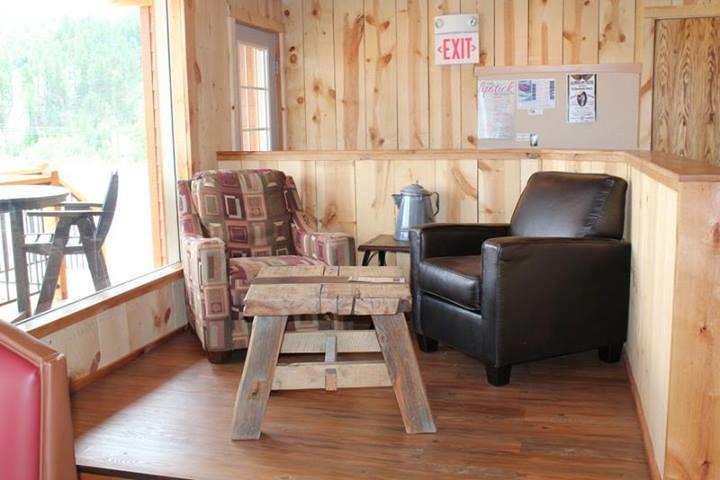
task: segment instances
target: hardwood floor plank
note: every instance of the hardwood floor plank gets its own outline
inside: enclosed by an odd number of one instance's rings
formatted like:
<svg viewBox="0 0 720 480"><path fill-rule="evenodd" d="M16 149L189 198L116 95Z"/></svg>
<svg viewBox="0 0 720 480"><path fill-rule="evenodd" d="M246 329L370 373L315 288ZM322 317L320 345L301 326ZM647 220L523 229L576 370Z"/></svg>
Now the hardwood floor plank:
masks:
<svg viewBox="0 0 720 480"><path fill-rule="evenodd" d="M625 367L599 362L595 351L515 366L511 384L500 389L486 384L483 366L476 360L446 348L431 354L416 352L438 432L430 435L406 435L392 388L272 392L265 416L262 437L258 442L230 442L233 402L242 370L243 352L236 352L232 362L214 366L206 361L196 338L189 331L72 396L77 460L81 471L92 471L123 478L181 478L205 480L270 479L437 479L441 478L505 480L650 479ZM381 354L339 354L338 360L380 360ZM324 359L322 355L281 355L282 362Z"/></svg>

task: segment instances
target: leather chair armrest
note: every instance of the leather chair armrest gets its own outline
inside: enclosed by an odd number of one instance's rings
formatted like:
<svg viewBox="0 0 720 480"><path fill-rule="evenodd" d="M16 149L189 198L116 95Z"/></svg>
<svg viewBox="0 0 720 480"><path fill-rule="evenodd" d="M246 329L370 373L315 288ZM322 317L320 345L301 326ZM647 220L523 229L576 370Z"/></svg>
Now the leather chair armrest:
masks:
<svg viewBox="0 0 720 480"><path fill-rule="evenodd" d="M507 236L509 232L510 224L446 224L428 224L415 226L410 231L410 237L411 251L413 263L427 258L445 256L477 255L481 253L483 242L490 238Z"/></svg>
<svg viewBox="0 0 720 480"><path fill-rule="evenodd" d="M483 244L482 316L488 320L489 334L483 340L483 347L497 367L573 351L579 351L612 344L622 344L626 337L630 280L630 243L618 240L605 239L502 237L488 240Z"/></svg>

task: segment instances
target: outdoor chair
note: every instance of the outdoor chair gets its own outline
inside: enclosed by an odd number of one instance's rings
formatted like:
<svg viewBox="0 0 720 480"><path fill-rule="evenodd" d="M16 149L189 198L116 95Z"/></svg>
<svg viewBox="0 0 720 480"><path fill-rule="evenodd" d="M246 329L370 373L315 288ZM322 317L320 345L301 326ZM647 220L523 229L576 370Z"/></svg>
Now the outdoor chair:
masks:
<svg viewBox="0 0 720 480"><path fill-rule="evenodd" d="M242 316L243 302L251 282L264 266L313 265L355 265L355 250L353 238L343 233L319 233L313 231L301 207L294 179L277 170L214 170L199 172L192 180L178 181L179 211L181 230L181 252L192 325L212 363L226 361L232 350L248 348L251 318ZM329 323L322 319L294 319L288 322L288 329L318 329ZM331 321L337 327L340 322Z"/></svg>
<svg viewBox="0 0 720 480"><path fill-rule="evenodd" d="M60 210L40 210L27 212L28 217L54 218L58 221L54 233L35 234L26 236L25 243L26 252L48 257L46 268L35 313L41 313L51 308L64 256L84 254L91 274L95 290L98 291L111 286L102 247L111 226L116 207L118 194L118 173L114 171L111 175L104 203L76 202L62 202ZM71 236L71 229L76 226L79 236Z"/></svg>

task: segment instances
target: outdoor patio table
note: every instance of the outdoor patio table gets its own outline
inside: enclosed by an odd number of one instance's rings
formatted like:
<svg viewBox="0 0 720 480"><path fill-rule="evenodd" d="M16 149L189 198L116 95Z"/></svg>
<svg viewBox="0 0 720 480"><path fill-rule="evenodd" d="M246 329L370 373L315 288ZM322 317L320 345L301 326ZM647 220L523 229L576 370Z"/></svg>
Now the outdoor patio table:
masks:
<svg viewBox="0 0 720 480"><path fill-rule="evenodd" d="M25 250L25 235L23 217L23 211L56 205L64 201L69 193L67 189L55 186L37 185L12 185L8 186L0 186L0 213L9 212L11 224L11 235L19 316L18 319L28 317L31 312L29 283Z"/></svg>

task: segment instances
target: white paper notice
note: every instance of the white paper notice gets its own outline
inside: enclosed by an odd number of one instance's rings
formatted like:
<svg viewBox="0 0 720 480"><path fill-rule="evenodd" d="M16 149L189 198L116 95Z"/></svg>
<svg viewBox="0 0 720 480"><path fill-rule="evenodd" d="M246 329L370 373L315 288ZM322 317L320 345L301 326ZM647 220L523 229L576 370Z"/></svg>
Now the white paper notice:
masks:
<svg viewBox="0 0 720 480"><path fill-rule="evenodd" d="M592 123L596 121L596 83L597 78L596 74L572 74L568 76L568 123Z"/></svg>
<svg viewBox="0 0 720 480"><path fill-rule="evenodd" d="M517 80L517 108L520 110L531 110L535 112L541 111L545 109L551 109L556 107L556 83L554 79L537 79L533 80Z"/></svg>
<svg viewBox="0 0 720 480"><path fill-rule="evenodd" d="M512 139L514 132L514 119L516 87L514 80L478 80L478 139Z"/></svg>

